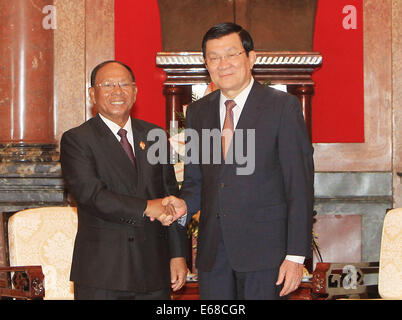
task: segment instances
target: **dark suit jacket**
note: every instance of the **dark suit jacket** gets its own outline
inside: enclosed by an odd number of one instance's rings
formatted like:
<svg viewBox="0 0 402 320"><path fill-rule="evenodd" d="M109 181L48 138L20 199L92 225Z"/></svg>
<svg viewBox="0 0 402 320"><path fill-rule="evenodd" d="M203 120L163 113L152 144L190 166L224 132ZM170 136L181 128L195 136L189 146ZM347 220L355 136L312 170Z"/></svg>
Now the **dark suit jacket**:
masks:
<svg viewBox="0 0 402 320"><path fill-rule="evenodd" d="M231 266L237 271L244 272L261 270L279 266L287 254L311 257L314 164L313 166L313 150L308 136L299 101L296 97L262 85L255 81L240 117L236 129L255 129L255 172L250 175L236 175L237 164L189 164L185 166L184 181L181 191L181 197L186 201L189 217L201 208L197 253L197 267L203 271L209 271L213 266L220 232L222 232L224 243ZM186 127L194 129L200 134L200 145L202 145L202 129L220 129L219 103L220 91L218 90L188 106L186 118ZM244 134L244 150L246 150L246 134ZM237 148L233 138L231 148ZM202 160L202 149L198 157Z"/></svg>
<svg viewBox="0 0 402 320"><path fill-rule="evenodd" d="M178 193L178 188L172 165L150 165L147 160L147 151L151 143L147 141L147 132L157 126L137 119L132 119L132 123L137 171L133 166L125 152L113 134L100 117L96 116L83 124L64 133L61 140L61 160L62 170L67 186L77 203L78 209L78 230L75 242L71 273L71 280L82 285L113 290L127 290L137 292L149 292L170 286L170 273L169 262L171 257L184 257L186 250L186 230L176 223L164 228L158 221L151 222L143 214L148 200ZM141 140L145 146L144 151L140 146Z"/></svg>

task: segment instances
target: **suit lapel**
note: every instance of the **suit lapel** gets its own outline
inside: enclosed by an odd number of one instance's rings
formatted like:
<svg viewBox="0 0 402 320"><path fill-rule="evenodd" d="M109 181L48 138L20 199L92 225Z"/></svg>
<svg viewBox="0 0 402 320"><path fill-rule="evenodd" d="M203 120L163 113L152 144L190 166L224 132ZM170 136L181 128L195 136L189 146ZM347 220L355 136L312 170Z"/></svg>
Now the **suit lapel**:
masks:
<svg viewBox="0 0 402 320"><path fill-rule="evenodd" d="M211 96L209 100L209 105L211 109L211 112L208 112L207 115L205 122L205 126L202 126L202 128L212 129L216 129L220 130L221 127L220 122L220 111L219 107L220 97L220 91L217 91L216 94Z"/></svg>
<svg viewBox="0 0 402 320"><path fill-rule="evenodd" d="M133 118L131 118L132 122L133 137L134 143L133 147L135 152L136 159L137 179L137 193L140 194L145 190L145 183L147 180L143 178L148 175L149 171L149 167L147 164L147 155L148 145L147 141L146 132L142 126Z"/></svg>
<svg viewBox="0 0 402 320"><path fill-rule="evenodd" d="M215 91L217 92L211 94L206 107L210 109L208 111L203 119L203 122L201 126L202 129L215 130L221 131L220 114L220 108L219 104L220 100L220 90ZM221 170L223 161L223 156L221 150L219 150L221 156L219 164L213 164L214 146L213 141L210 141L210 157L209 161L210 165L207 167L214 172L210 173L217 176ZM199 148L201 149L202 145L200 144ZM202 132L199 133L202 135ZM202 161L202 159L199 160Z"/></svg>
<svg viewBox="0 0 402 320"><path fill-rule="evenodd" d="M255 129L257 122L261 114L260 109L263 102L261 97L259 93L262 85L255 81L252 87L244 106L236 127L236 130L241 129L245 130L248 129Z"/></svg>
<svg viewBox="0 0 402 320"><path fill-rule="evenodd" d="M118 170L123 171L126 173L122 176L126 176L131 181L136 180L137 174L133 165L122 147L119 142L111 131L98 115L94 118L93 124L98 134L99 139L100 143L100 147L104 150L105 157L108 157L111 162L115 164L114 167Z"/></svg>

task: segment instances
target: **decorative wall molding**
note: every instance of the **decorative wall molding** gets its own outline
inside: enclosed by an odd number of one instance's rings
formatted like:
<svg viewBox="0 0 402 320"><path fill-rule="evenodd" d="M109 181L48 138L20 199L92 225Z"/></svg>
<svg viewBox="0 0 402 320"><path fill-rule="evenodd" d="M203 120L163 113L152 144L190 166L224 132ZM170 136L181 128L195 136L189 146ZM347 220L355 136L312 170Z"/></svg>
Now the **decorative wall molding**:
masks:
<svg viewBox="0 0 402 320"><path fill-rule="evenodd" d="M319 53L305 53L269 52L257 52L257 58L255 66L262 65L296 65L321 66L323 58ZM192 66L197 65L204 66L204 60L201 52L158 52L156 58L156 62L158 66L171 65L190 65Z"/></svg>
<svg viewBox="0 0 402 320"><path fill-rule="evenodd" d="M323 58L318 52L257 52L257 59L254 65L253 72L255 78L260 81L265 81L268 79L272 84L307 85L314 85L311 76L315 69L319 68L323 62ZM208 72L205 67L202 52L159 52L156 56L156 65L164 70L167 75L164 85L188 85L206 83L210 82Z"/></svg>

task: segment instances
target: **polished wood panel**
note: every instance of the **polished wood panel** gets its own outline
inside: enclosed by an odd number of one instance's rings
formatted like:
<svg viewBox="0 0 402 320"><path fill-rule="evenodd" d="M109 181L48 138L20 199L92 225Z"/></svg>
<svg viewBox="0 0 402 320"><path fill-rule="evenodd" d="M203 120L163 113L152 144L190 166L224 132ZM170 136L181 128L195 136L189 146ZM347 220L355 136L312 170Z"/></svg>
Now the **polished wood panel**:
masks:
<svg viewBox="0 0 402 320"><path fill-rule="evenodd" d="M162 41L162 51L183 51L188 50L192 51L199 50L201 46L201 41L206 31L217 23L228 22L234 22L240 25L252 35L255 49L260 50L271 51L275 50L282 51L299 51L304 50L311 51L313 47L313 38L317 0L290 0L285 1L271 0L195 0L177 1L173 4L171 0L158 0L161 21Z"/></svg>
<svg viewBox="0 0 402 320"><path fill-rule="evenodd" d="M0 297L10 297L18 299L43 299L45 295L44 279L44 275L41 266L23 266L19 267L0 267L0 273L5 273L12 274L10 283L4 280L0 280Z"/></svg>
<svg viewBox="0 0 402 320"><path fill-rule="evenodd" d="M187 282L181 289L176 292L172 292L171 295L171 299L174 300L200 300L198 288L198 282Z"/></svg>

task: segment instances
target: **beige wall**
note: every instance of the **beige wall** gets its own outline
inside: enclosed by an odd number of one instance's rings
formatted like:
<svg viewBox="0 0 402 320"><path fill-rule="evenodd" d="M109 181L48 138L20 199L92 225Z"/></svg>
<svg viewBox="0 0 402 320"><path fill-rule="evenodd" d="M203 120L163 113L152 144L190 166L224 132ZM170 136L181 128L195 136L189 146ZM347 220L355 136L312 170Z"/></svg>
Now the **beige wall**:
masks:
<svg viewBox="0 0 402 320"><path fill-rule="evenodd" d="M402 189L401 178L395 173L402 172L402 75L402 1L398 0L393 0L392 3L392 99L393 121L393 183L394 207L402 207Z"/></svg>
<svg viewBox="0 0 402 320"><path fill-rule="evenodd" d="M62 134L66 130L79 125L89 118L92 110L87 91L90 81L90 73L94 66L102 61L114 58L114 0L54 0L57 12L57 27L54 40L55 52L55 81L54 85L55 105L55 131L56 141L59 141Z"/></svg>
<svg viewBox="0 0 402 320"><path fill-rule="evenodd" d="M402 0L364 0L364 46L365 134L365 143L355 144L315 144L315 157L316 171L332 172L345 171L352 171L361 172L368 171L393 172L393 207L402 207L402 188L401 179L396 173L402 171L402 76L402 70Z"/></svg>

